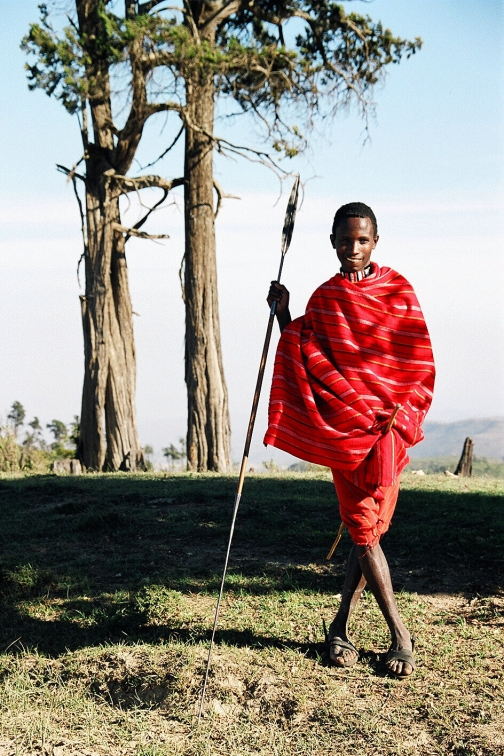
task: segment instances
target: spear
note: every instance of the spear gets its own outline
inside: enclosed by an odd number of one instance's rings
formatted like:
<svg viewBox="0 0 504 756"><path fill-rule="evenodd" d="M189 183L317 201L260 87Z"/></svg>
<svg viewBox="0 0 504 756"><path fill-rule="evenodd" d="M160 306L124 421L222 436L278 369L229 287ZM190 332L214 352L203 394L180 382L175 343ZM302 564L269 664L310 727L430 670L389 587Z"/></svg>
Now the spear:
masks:
<svg viewBox="0 0 504 756"><path fill-rule="evenodd" d="M261 391L276 309L277 301L271 304L270 314L256 384L244 449L240 470L224 566L216 608L200 704L198 716L198 725L201 719L210 667L211 658L228 565L233 535L247 467L249 453ZM286 212L281 241L281 257L278 275L276 280L280 283L285 255L289 248L293 232L297 207L300 177L297 173L289 199Z"/></svg>

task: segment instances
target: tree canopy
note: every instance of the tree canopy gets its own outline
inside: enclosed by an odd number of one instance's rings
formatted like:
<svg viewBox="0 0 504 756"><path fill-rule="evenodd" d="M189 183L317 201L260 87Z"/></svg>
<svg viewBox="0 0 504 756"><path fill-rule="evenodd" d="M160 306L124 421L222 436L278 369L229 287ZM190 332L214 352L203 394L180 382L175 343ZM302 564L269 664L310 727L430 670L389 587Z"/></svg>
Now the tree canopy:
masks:
<svg viewBox="0 0 504 756"><path fill-rule="evenodd" d="M168 8L162 1L140 2L125 0L122 15L115 10L120 4L111 0L77 0L78 15L85 5L96 23L88 31L69 16L70 23L58 32L52 25L47 4L42 4L40 21L32 25L22 47L37 58L27 65L31 88L40 88L58 99L71 114L81 112L84 104L104 95L97 76L128 67L130 109L122 129L114 125L111 112L107 112L108 126L115 143L110 159L117 173L127 173L146 120L155 113L171 110L180 117L183 126L192 125L185 105L188 82L212 78L216 98L231 98L239 107L239 112L253 114L271 138L271 147L282 156L294 157L305 144L300 127L290 122L294 119L306 127L314 116L327 117L355 99L364 114L372 103L371 90L383 74L385 67L419 51L422 40L404 40L366 15L347 13L341 4L323 0L299 0L283 2L267 0L219 0L186 2ZM220 151L256 152L251 148L240 147L210 134ZM88 72L93 64L97 70L92 78Z"/></svg>

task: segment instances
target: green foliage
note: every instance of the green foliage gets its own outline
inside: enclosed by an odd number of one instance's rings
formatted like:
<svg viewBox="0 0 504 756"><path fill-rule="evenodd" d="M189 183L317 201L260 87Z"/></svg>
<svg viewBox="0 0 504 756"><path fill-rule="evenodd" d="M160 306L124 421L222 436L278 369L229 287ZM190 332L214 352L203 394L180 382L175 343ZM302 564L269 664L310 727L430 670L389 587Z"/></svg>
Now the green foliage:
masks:
<svg viewBox="0 0 504 756"><path fill-rule="evenodd" d="M11 421L14 429L14 432L17 436L18 429L23 425L26 414L25 410L23 406L19 401L16 401L12 404L11 411L6 418Z"/></svg>
<svg viewBox="0 0 504 756"><path fill-rule="evenodd" d="M72 448L67 426L61 420L54 419L51 423L47 424L47 427L53 435L55 440L50 446L50 447L56 458L72 458L75 452L75 448ZM75 430L75 420L72 426ZM77 428L78 426L78 417L77 419ZM78 433L76 437L78 440Z"/></svg>
<svg viewBox="0 0 504 756"><path fill-rule="evenodd" d="M191 81L201 83L213 77L217 96L234 99L243 113L252 113L265 128L273 150L286 157L294 157L306 144L300 129L284 117L295 110L308 128L313 116L334 114L339 106L349 104L354 97L363 112L372 104L367 94L378 81L386 66L397 63L417 52L422 44L420 38L410 41L398 37L368 16L355 13L346 14L343 5L325 0L288 0L279 4L274 0L244 3L222 18L211 33L205 25L204 13L211 14L211 3L203 10L189 2L179 9L162 7L163 3L155 3L152 12L139 13L141 4L135 2L127 18L114 14L106 1L100 0L90 12L93 34L69 15L70 24L58 31L51 25L46 4L40 6L40 21L31 25L21 47L36 61L27 65L30 88L40 88L58 99L71 114L99 92L110 93L110 76L128 63L134 78L132 51L143 50L141 65L145 73L152 72L150 95L153 102L161 102L167 95L184 105L185 88ZM284 27L296 33L290 46L285 42Z"/></svg>
<svg viewBox="0 0 504 756"><path fill-rule="evenodd" d="M8 418L11 422L10 426L0 428L0 472L47 472L55 459L74 457L79 435L79 419L76 415L70 426L70 435L66 425L61 421L56 419L47 425L55 440L49 446L44 439L39 418L35 417L27 424L32 430L26 432L24 439L19 444L18 437L18 430L23 425L26 414L24 408L20 402L14 402Z"/></svg>
<svg viewBox="0 0 504 756"><path fill-rule="evenodd" d="M272 457L269 461L263 461L262 464L263 468L267 471L271 473L279 472L279 468Z"/></svg>
<svg viewBox="0 0 504 756"><path fill-rule="evenodd" d="M154 466L152 462L151 458L154 453L154 448L148 444L143 447L143 454L144 452L146 471L154 471Z"/></svg>
<svg viewBox="0 0 504 756"><path fill-rule="evenodd" d="M129 36L120 19L106 9L106 2L99 2L97 10L97 34L88 35L79 31L75 21L71 20L71 25L64 27L59 35L49 21L49 12L46 4L40 5L40 22L31 25L28 33L22 40L21 47L25 52L36 57L36 63L26 65L30 89L42 88L48 96L53 96L61 102L68 112L72 114L79 110L97 83L96 78L88 75L88 69L92 68L94 62L99 61L102 72L108 72L109 67L119 63L123 60Z"/></svg>
<svg viewBox="0 0 504 756"><path fill-rule="evenodd" d="M39 88L45 91L48 96L53 96L60 100L69 113L75 113L81 105L82 100L86 97L88 89L85 77L85 65L82 47L74 26L65 27L60 38L49 22L47 5L43 4L39 6L41 13L40 23L32 24L27 35L23 38L21 46L24 51L37 57L37 63L25 65L28 72L29 86L31 90Z"/></svg>
<svg viewBox="0 0 504 756"><path fill-rule="evenodd" d="M30 427L31 426L34 432L40 432L42 431L42 427L40 424L39 418L36 415L30 423L28 423Z"/></svg>
<svg viewBox="0 0 504 756"><path fill-rule="evenodd" d="M78 415L74 415L74 419L70 424L69 441L77 448L79 442L80 432L80 419Z"/></svg>
<svg viewBox="0 0 504 756"><path fill-rule="evenodd" d="M29 563L14 566L12 569L6 570L3 576L6 584L8 585L10 594L19 597L29 597L35 595L40 591L46 589L48 583L51 583L53 576L51 571L34 567Z"/></svg>
<svg viewBox="0 0 504 756"><path fill-rule="evenodd" d="M8 428L2 428L0 431L0 470L4 472L16 471L20 469L20 451L15 437L12 431Z"/></svg>
<svg viewBox="0 0 504 756"><path fill-rule="evenodd" d="M0 427L0 472L19 472L23 471L46 472L49 468L51 461L51 456L47 451L42 448L36 448L34 444L23 442L23 446L18 444L16 436L10 427Z"/></svg>
<svg viewBox="0 0 504 756"><path fill-rule="evenodd" d="M420 458L412 459L406 470L422 470L428 474L434 474L443 473L447 470L453 473L457 466L459 460L459 456L451 455L444 456ZM473 477L482 477L504 479L504 461L496 460L475 456L473 459Z"/></svg>
<svg viewBox="0 0 504 756"><path fill-rule="evenodd" d="M181 437L179 440L179 445L177 448L173 443L168 447L163 448L163 454L171 463L185 459L187 455L185 438Z"/></svg>
<svg viewBox="0 0 504 756"><path fill-rule="evenodd" d="M23 441L23 445L29 449L37 448L44 450L46 449L46 444L42 434L42 427L40 424L39 418L35 415L34 419L27 424L32 428L32 432L27 432Z"/></svg>
<svg viewBox="0 0 504 756"><path fill-rule="evenodd" d="M68 441L68 431L66 425L62 421L54 419L51 423L47 424L47 427L53 435L57 443L63 443Z"/></svg>

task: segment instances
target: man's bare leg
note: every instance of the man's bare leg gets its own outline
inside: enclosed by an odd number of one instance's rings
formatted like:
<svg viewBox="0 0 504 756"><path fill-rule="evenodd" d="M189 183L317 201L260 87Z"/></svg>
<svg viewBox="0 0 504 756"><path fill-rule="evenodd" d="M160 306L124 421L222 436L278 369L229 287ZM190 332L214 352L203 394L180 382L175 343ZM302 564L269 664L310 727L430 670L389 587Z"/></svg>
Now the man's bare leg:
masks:
<svg viewBox="0 0 504 756"><path fill-rule="evenodd" d="M348 559L341 601L338 611L328 630L329 640L337 637L348 642L348 622L366 584L366 579L363 575L355 545L351 549ZM341 647L333 646L330 651L330 659L340 666L348 666L357 656L354 651Z"/></svg>
<svg viewBox="0 0 504 756"><path fill-rule="evenodd" d="M379 606L391 633L393 650L404 650L412 651L411 637L400 616L395 600L388 564L380 544L371 549L364 546L357 546L356 551L359 558L359 564L363 575ZM412 673L413 669L409 663L397 660L390 660L386 665L393 674L406 676Z"/></svg>

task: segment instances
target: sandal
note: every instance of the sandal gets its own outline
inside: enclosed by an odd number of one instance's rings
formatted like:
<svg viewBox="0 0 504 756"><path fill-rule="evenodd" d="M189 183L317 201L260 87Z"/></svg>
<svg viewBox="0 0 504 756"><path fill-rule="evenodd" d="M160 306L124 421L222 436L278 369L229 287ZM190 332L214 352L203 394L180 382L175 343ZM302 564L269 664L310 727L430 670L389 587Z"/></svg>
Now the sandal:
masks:
<svg viewBox="0 0 504 756"><path fill-rule="evenodd" d="M388 662L393 660L400 661L410 664L413 672L416 668L415 660L413 655L415 643L415 638L411 637L412 650L410 651L406 649L393 650L392 647L388 650L386 658L386 667L388 673L398 678L404 678L408 677L413 673L407 674L400 674L395 672L388 667Z"/></svg>
<svg viewBox="0 0 504 756"><path fill-rule="evenodd" d="M329 647L329 656L331 661L338 666L343 667L350 667L357 663L359 656L358 652L354 645L349 641L347 641L337 636L328 641ZM337 647L354 651L355 657L349 660L345 660L342 656L342 663L336 661L331 656L331 651ZM340 657L336 654L336 658Z"/></svg>

